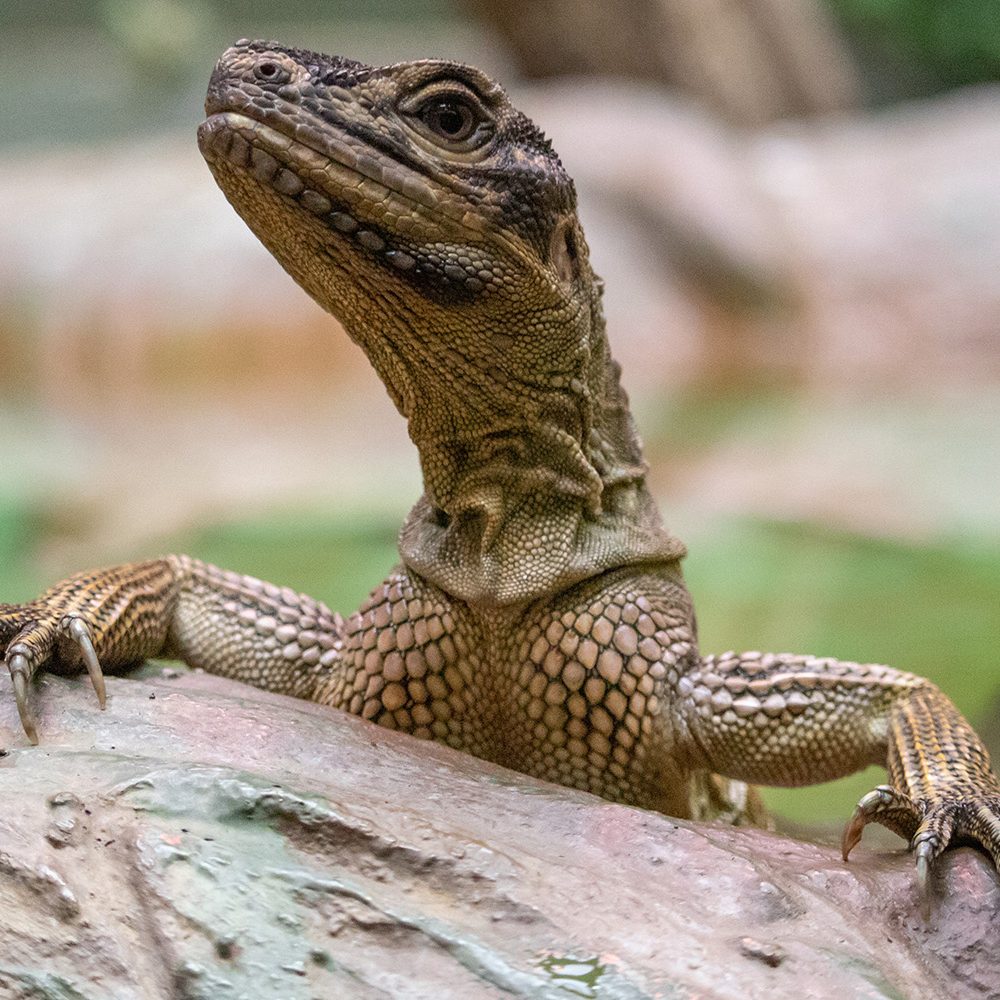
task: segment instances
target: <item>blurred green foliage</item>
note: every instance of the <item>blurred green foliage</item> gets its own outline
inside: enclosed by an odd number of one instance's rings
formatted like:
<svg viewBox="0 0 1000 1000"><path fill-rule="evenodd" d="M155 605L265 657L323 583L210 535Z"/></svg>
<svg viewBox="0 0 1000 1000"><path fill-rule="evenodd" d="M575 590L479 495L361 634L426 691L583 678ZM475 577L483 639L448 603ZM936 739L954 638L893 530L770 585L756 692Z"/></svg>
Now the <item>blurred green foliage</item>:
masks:
<svg viewBox="0 0 1000 1000"><path fill-rule="evenodd" d="M14 26L37 25L44 23L66 26L82 26L99 23L108 16L121 12L130 17L143 9L158 5L209 12L215 19L235 23L243 19L276 18L279 13L273 0L166 0L91 0L52 0L40 5L36 0L5 0L0 15L4 23ZM448 0L296 0L295 5L287 5L286 17L299 21L365 19L380 20L414 20L448 10L450 6Z"/></svg>
<svg viewBox="0 0 1000 1000"><path fill-rule="evenodd" d="M889 99L927 94L959 86L1000 79L1000 4L995 0L828 0L852 41L870 81L875 99Z"/></svg>

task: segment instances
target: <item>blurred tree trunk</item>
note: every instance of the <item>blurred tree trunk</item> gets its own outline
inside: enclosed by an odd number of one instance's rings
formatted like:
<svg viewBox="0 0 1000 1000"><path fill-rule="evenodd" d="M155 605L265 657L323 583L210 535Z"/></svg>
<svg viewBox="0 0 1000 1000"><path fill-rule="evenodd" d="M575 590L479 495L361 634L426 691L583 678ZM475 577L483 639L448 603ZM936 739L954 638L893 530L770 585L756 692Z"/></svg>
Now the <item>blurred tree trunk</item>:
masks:
<svg viewBox="0 0 1000 1000"><path fill-rule="evenodd" d="M848 49L821 0L459 0L460 5L486 22L507 41L523 73L533 78L575 74L631 77L680 87L727 120L742 126L757 126L780 118L814 115L853 106L857 93L856 75Z"/></svg>

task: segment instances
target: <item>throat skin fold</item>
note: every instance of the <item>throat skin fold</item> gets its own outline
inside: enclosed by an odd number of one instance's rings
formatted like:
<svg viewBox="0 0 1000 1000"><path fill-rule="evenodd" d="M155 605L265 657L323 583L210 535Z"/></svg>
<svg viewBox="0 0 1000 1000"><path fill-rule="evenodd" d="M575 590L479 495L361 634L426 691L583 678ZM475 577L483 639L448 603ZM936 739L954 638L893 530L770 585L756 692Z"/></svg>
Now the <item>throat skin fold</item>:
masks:
<svg viewBox="0 0 1000 1000"><path fill-rule="evenodd" d="M526 603L619 566L648 563L675 563L687 553L683 543L664 529L657 506L645 484L646 467L618 367L607 346L598 285L594 287L588 309L568 321L574 331L569 339L578 345L573 372L559 390L511 392L499 372L484 396L496 402L483 428L466 435L435 434L422 407L409 421L410 434L420 453L425 491L405 521L398 541L405 564L452 595L484 608Z"/></svg>

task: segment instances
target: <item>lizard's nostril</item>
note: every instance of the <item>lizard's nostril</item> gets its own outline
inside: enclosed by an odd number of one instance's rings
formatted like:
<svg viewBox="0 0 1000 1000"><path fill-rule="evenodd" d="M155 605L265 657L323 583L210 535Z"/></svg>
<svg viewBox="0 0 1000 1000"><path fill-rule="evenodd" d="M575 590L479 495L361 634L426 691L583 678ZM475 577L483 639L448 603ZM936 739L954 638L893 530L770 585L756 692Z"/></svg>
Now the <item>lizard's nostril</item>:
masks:
<svg viewBox="0 0 1000 1000"><path fill-rule="evenodd" d="M289 79L289 73L280 63L272 59L266 59L257 63L254 67L254 74L259 80L269 83L283 83Z"/></svg>

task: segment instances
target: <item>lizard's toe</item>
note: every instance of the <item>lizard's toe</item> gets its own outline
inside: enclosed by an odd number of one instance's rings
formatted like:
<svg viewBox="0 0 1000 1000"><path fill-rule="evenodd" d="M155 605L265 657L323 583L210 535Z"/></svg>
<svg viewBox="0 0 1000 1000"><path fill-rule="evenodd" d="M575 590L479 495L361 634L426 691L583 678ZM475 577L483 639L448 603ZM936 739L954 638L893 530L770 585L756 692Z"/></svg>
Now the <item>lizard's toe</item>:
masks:
<svg viewBox="0 0 1000 1000"><path fill-rule="evenodd" d="M877 822L909 840L915 835L922 818L921 811L909 796L888 785L880 785L862 797L844 829L841 844L843 857L846 862L851 851L860 841L864 827L871 822Z"/></svg>
<svg viewBox="0 0 1000 1000"><path fill-rule="evenodd" d="M968 819L968 833L986 849L993 859L996 866L1000 871L1000 797L993 797L985 801L973 809Z"/></svg>
<svg viewBox="0 0 1000 1000"><path fill-rule="evenodd" d="M34 670L27 656L22 652L8 650L6 661L11 677L17 708L22 726L28 738L32 744L37 745L38 741L37 729L28 706L28 683L33 675Z"/></svg>
<svg viewBox="0 0 1000 1000"><path fill-rule="evenodd" d="M955 806L939 806L929 811L910 840L910 848L914 851L915 857L917 884L922 898L922 907L925 918L929 916L931 883L930 878L932 864L951 842L956 827Z"/></svg>
<svg viewBox="0 0 1000 1000"><path fill-rule="evenodd" d="M23 729L32 744L38 744L38 732L29 704L29 694L32 680L38 670L43 668L53 655L53 648L58 629L51 613L47 614L36 605L8 606L9 621L17 630L3 651L3 660L10 674L17 709Z"/></svg>
<svg viewBox="0 0 1000 1000"><path fill-rule="evenodd" d="M842 852L845 859L860 840L864 826L870 822L877 822L906 838L915 856L917 884L922 897L925 917L929 914L931 891L931 876L934 862L951 845L957 843L972 843L983 847L1000 870L1000 796L988 794L977 800L974 796L957 796L933 802L922 800L916 801L888 785L881 785L863 797L845 828L842 839Z"/></svg>
<svg viewBox="0 0 1000 1000"><path fill-rule="evenodd" d="M103 711L106 705L106 690L103 672L93 644L91 630L83 618L75 616L68 616L61 624L61 630L76 642L80 650L82 658L97 696L100 707Z"/></svg>

